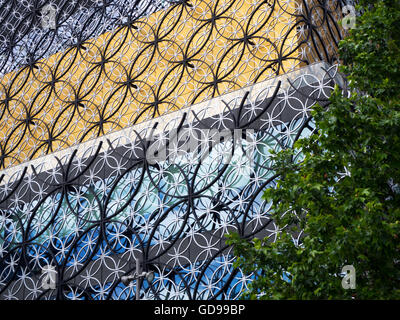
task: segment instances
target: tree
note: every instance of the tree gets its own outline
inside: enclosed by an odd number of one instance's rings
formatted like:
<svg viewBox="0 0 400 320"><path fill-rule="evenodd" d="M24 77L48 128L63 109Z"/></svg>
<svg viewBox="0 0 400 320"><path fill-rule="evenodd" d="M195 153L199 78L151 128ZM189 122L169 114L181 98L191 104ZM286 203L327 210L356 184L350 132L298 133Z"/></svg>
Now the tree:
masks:
<svg viewBox="0 0 400 320"><path fill-rule="evenodd" d="M249 273L256 270L255 279L250 285L249 291L244 293L243 298L257 299L400 299L400 63L400 1L386 0L359 1L362 14L357 20L357 27L340 43L341 71L347 75L351 95L346 97L337 87L331 96L329 107L316 106L312 113L317 129L316 133L297 142L294 147L274 154L276 172L281 174L276 187L265 191L264 198L272 203L272 217L282 230L274 243L265 239L241 239L238 234L227 234L228 242L234 246L234 253L238 258L234 265ZM341 268L345 265L353 265L356 271L356 288L345 290L342 286ZM303 234L298 243L291 237L302 230ZM297 156L300 151L302 155L301 162Z"/></svg>

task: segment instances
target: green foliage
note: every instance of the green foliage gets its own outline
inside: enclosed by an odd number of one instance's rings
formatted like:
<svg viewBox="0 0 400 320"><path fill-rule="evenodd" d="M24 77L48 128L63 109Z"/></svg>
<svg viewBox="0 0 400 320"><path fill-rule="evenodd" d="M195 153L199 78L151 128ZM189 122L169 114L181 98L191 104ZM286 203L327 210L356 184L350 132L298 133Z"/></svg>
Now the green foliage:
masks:
<svg viewBox="0 0 400 320"><path fill-rule="evenodd" d="M281 230L275 242L265 239L241 239L238 234L227 235L228 243L233 244L238 259L234 265L249 273L256 270L256 278L243 298L255 299L400 299L400 64L400 1L360 1L366 10L357 20L357 26L339 46L344 65L341 70L348 75L352 93L350 97L344 97L338 87L332 94L329 107L316 107L312 113L319 133L298 141L294 148L273 154L276 163L275 170L281 175L277 187L265 191L264 198L272 203L272 216ZM340 273L344 265L353 265L356 270L356 289L343 290ZM300 243L293 242L293 235L297 235L303 229ZM300 150L304 156L302 162L295 160ZM289 281L282 276L289 276Z"/></svg>

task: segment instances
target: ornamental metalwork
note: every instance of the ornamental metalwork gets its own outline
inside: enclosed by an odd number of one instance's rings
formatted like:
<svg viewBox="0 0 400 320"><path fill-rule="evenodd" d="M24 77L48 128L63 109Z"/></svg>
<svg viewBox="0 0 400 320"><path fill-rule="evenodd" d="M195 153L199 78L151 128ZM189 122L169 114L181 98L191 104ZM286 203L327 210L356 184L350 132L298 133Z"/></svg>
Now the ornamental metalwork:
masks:
<svg viewBox="0 0 400 320"><path fill-rule="evenodd" d="M192 106L135 126L128 130L110 134L65 151L46 156L4 171L0 183L0 299L134 299L137 285L140 299L236 299L247 286L253 275L231 267L234 260L231 248L224 242L224 234L235 231L248 238L269 236L272 242L279 231L270 216L270 204L261 198L266 187L273 187L276 180L269 154L270 150L290 148L299 137L311 134L314 128L309 112L316 103L326 105L335 84L342 85L335 66L319 63L236 92L210 100L199 107ZM159 150L169 147L171 129L176 129L175 134L182 131L199 132L210 129L221 131L246 130L237 144L233 136L212 142L199 138L199 142L207 144L207 156L191 157L191 153L180 153L172 162L170 158L149 161L147 155L152 146ZM154 280L124 284L120 278L135 271L137 259L145 272L154 271Z"/></svg>
<svg viewBox="0 0 400 320"><path fill-rule="evenodd" d="M0 82L0 168L5 168L73 146L108 133L117 131L215 97L303 67L317 61L335 62L337 58L337 44L344 34L338 24L345 1L305 0L208 0L156 1L100 0L4 1L0 2L0 66L3 76Z"/></svg>

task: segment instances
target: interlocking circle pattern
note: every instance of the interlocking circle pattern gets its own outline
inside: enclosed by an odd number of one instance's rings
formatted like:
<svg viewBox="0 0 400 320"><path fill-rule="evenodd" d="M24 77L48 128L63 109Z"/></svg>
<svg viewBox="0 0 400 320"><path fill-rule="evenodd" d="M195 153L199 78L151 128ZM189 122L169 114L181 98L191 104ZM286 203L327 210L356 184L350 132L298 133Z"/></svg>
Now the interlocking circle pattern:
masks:
<svg viewBox="0 0 400 320"><path fill-rule="evenodd" d="M45 1L41 0L2 0L0 4L0 66L3 76L0 82L0 168L6 168L148 120L302 67L321 60L331 63L337 59L337 44L344 35L337 22L341 18L344 1L306 0L187 0L177 1L123 0L72 1L62 0ZM52 16L54 25L48 23Z"/></svg>
<svg viewBox="0 0 400 320"><path fill-rule="evenodd" d="M276 180L269 152L291 147L299 137L310 134L315 130L309 114L315 103L326 104L337 80L337 67L332 67L320 73L304 72L293 78L266 86L254 96L250 93L225 102L224 111L212 114L216 106L212 104L196 114L194 121L189 121L187 113L163 124L160 116L158 126L165 126L151 139L147 138L155 127L149 127L137 132L134 138L123 136L101 143L94 143L83 150L70 153L61 158L50 155L40 164L29 167L20 166L7 176L2 175L0 181L0 299L134 299L137 288L142 299L237 299L253 277L232 266L234 259L231 248L224 241L225 233L236 231L244 237L267 236L273 241L279 231L270 216L270 204L261 198L266 187L273 187ZM170 139L167 128L172 127L181 130L247 130L252 137L237 144L229 138L210 146L208 156L192 160L189 154L182 154L173 161L161 160L150 164L144 155L154 145L161 149ZM135 271L136 258L140 261L143 271L154 271L154 280L124 284L120 278ZM53 169L43 169L50 158L54 163ZM249 148L253 150L251 162L247 156ZM56 273L51 280L48 271Z"/></svg>

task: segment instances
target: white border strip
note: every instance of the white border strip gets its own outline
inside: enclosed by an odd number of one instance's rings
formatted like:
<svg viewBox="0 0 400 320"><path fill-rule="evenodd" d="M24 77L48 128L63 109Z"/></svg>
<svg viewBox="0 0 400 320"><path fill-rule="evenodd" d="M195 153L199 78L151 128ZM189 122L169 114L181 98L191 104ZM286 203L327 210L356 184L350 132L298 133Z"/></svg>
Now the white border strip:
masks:
<svg viewBox="0 0 400 320"><path fill-rule="evenodd" d="M40 167L40 172L49 170L57 166L57 162L56 157L60 159L71 154L77 149L77 158L82 157L88 149L103 142L100 152L105 152L108 148L107 140L111 141L123 137L127 139L135 140L137 136L136 132L145 133L142 138L146 137L146 129L149 133L157 121L159 124L152 134L157 134L174 128L167 128L170 126L176 126L176 120L181 118L186 111L187 115L186 122L189 123L196 119L191 111L198 113L202 110L207 109L206 117L210 117L222 113L227 106L224 104L236 99L242 99L246 92L249 92L248 101L254 103L260 93L267 88L275 86L281 80L281 89L286 90L291 86L288 79L292 81L302 75L309 74L317 77L320 79L325 76L326 72L331 66L324 62L318 62L294 71L257 83L251 86L240 89L224 95L222 95L177 111L166 114L105 135L56 152L27 161L0 171L0 175L4 174L5 176L1 184L5 183L16 173L28 166L27 174L33 173L31 166L36 167ZM271 90L265 98L272 96L274 90Z"/></svg>

